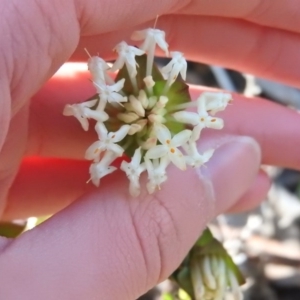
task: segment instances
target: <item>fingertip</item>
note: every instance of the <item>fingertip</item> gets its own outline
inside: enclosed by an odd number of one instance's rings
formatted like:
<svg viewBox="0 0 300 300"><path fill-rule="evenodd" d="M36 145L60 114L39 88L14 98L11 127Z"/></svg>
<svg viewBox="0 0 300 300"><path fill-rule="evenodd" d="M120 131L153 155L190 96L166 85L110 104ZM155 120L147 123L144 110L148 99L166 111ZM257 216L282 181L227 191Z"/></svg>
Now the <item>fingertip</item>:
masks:
<svg viewBox="0 0 300 300"><path fill-rule="evenodd" d="M267 173L263 170L261 169L257 175L254 182L253 183L249 190L240 198L238 202L231 207L229 208L228 213L238 213L250 210L258 206L262 201L266 199L266 196L270 188L272 182L270 178Z"/></svg>
<svg viewBox="0 0 300 300"><path fill-rule="evenodd" d="M217 148L211 160L207 165L208 168L202 170L202 174L209 179L213 186L216 201L215 210L216 215L223 212L233 205L248 189L252 185L260 166L261 156L261 152L259 146L255 140L249 137L245 137L227 136L225 140L223 137L223 144Z"/></svg>

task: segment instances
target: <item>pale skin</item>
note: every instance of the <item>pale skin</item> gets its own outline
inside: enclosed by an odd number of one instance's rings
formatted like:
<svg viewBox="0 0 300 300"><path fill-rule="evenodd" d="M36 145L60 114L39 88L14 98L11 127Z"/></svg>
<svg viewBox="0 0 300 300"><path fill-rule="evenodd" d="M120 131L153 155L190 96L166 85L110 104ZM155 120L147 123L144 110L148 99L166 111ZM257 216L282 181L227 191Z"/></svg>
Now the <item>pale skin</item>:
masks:
<svg viewBox="0 0 300 300"><path fill-rule="evenodd" d="M232 0L162 1L133 1L86 0L20 1L13 0L0 2L1 17L0 22L1 41L0 52L0 210L3 221L36 215L55 214L50 220L14 240L0 238L0 295L4 300L31 299L135 299L169 275L177 267L207 223L217 215L226 211L240 211L253 207L264 198L269 186L269 179L260 169L261 163L300 169L300 115L294 111L259 99L247 99L236 94L234 104L221 114L226 124L224 131L205 135L200 147L221 146L203 172L189 170L184 174L172 167L168 180L159 193L134 199L128 197L128 183L123 174L113 174L101 182L100 188L96 189L86 184L89 163L82 161L85 149L96 139L94 135L83 132L76 120L61 116L65 104L83 100L94 92L86 73L82 71L59 75L49 80L56 70L71 57L72 61L87 61L85 49L106 59L112 58L112 48L137 28L142 29L153 25L156 16L161 15L156 26L165 31L171 49L183 52L188 59L218 64L299 86L300 70L300 17L299 2L295 0L251 1ZM192 86L192 94L195 98L203 88Z"/></svg>

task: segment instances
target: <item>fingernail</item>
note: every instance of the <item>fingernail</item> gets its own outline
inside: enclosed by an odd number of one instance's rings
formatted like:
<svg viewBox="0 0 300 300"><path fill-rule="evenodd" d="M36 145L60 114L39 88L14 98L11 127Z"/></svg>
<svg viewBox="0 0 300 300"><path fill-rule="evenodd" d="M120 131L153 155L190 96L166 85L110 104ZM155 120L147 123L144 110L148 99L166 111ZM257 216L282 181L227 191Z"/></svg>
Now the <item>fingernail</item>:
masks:
<svg viewBox="0 0 300 300"><path fill-rule="evenodd" d="M230 137L229 135L228 140L224 139L223 143L217 142L219 145L210 161L207 163L207 167L202 168L198 171L200 176L207 184L211 185L212 190L216 203L215 210L217 215L220 212L225 210L235 203L248 189L254 181L255 178L260 166L261 155L259 146L255 140L249 137Z"/></svg>

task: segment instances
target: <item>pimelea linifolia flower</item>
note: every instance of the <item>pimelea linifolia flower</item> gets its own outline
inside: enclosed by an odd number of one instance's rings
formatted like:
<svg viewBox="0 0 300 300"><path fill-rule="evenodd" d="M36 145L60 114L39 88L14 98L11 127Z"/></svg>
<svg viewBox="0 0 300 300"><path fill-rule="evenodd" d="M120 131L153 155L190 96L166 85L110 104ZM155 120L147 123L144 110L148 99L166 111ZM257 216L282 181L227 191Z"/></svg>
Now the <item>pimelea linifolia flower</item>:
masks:
<svg viewBox="0 0 300 300"><path fill-rule="evenodd" d="M230 299L239 300L244 298L239 286L244 283L244 278L237 267L220 242L214 238L209 229L207 227L180 266L172 275L172 277L178 284L182 288L195 300L225 300L230 295Z"/></svg>
<svg viewBox="0 0 300 300"><path fill-rule="evenodd" d="M132 40L142 42L139 48L129 45L124 41L120 42L114 49L118 56L112 68L101 58L97 56L90 56L88 66L93 84L97 93L87 101L77 104L67 105L64 110L64 116L75 116L81 124L84 130L89 130L89 119L94 120L98 139L86 151L85 158L92 161L90 169L90 180L98 187L102 178L118 169L111 165L116 158L126 154L131 160L122 162L120 169L124 171L129 180L129 194L134 197L139 195L141 191L140 178L143 173L147 173L148 181L145 188L150 194L162 188L163 183L167 180L167 168L171 163L183 171L188 167L200 167L212 157L214 149L208 149L202 153L198 152L197 143L204 128L223 129L223 120L214 115L224 109L232 99L231 94L218 92L203 92L196 101L191 102L188 86L184 82L187 70L187 63L182 52L176 51L171 51L171 61L160 71L154 63L155 50L157 46L167 55L169 54L168 44L165 39L165 31L150 28L132 33ZM119 70L115 79L109 76L108 70L113 71ZM196 106L196 112L185 111L186 107Z"/></svg>

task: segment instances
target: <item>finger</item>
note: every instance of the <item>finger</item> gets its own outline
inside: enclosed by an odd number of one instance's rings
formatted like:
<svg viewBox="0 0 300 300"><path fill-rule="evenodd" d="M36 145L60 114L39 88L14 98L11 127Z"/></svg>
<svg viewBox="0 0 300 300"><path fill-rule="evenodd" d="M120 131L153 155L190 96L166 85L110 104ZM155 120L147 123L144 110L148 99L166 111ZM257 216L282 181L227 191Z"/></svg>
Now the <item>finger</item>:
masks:
<svg viewBox="0 0 300 300"><path fill-rule="evenodd" d="M12 89L12 115L16 114L28 99L58 67L61 64L69 57L76 47L79 39L80 31L78 21L78 17L86 25L83 31L86 35L106 33L114 30L115 21L108 23L98 32L93 32L93 28L83 21L96 20L90 16L92 10L89 10L91 2L85 3L84 9L81 7L76 10L73 3L69 1L55 5L45 3L40 7L33 1L25 3L27 5L18 4L18 14L10 14L11 10L4 9L3 19L6 24L4 35L8 37L2 45L5 55L1 59L0 64L6 66L6 62L12 62L9 68L2 68L8 73L4 73L3 78L9 78L11 82L1 82L1 89L7 91L9 85ZM101 2L93 12L95 17L103 9L105 3ZM163 8L172 11L176 11L174 2L169 2ZM297 73L300 68L291 68L295 66L285 61L284 63L288 68L288 73L293 69ZM10 107L9 102L9 93L5 93L5 107ZM288 50L292 52L284 53L289 57L298 54L293 50ZM282 70L283 78L293 78ZM188 21L183 23L191 28L191 23ZM66 11L66 14L57 14L57 11ZM179 40L185 42L184 37L179 36ZM121 25L126 19L119 19ZM10 34L13 27L15 35ZM268 36L277 38L277 34ZM274 40L269 44L274 47ZM272 68L272 72L277 71L277 68ZM10 7L14 5L14 1L11 1ZM35 14L35 20L32 19L32 14ZM250 36L253 30L249 29ZM176 40L171 44L176 45ZM287 45L287 50L292 48ZM193 53L188 54L193 58ZM294 39L290 39L294 45ZM33 82L31 78L37 78ZM8 125L5 121L6 130ZM254 32L258 33L261 31L257 30ZM270 51L264 53L269 55ZM138 5L139 9L144 8ZM56 39L51 38L56 35ZM26 77L21 75L26 73ZM107 5L107 8L113 8Z"/></svg>
<svg viewBox="0 0 300 300"><path fill-rule="evenodd" d="M9 123L11 115L11 111L9 101L10 100L8 86L4 81L0 84L0 108L1 106L0 114L0 129L1 127L0 136L0 149L1 149L5 140L9 127ZM3 101L6 100L8 101Z"/></svg>
<svg viewBox="0 0 300 300"><path fill-rule="evenodd" d="M0 152L0 219L7 201L7 194L12 183L17 173L18 167L23 155L25 151L27 134L28 132L28 106L25 106L11 119L9 128L7 134L6 140Z"/></svg>
<svg viewBox="0 0 300 300"><path fill-rule="evenodd" d="M88 133L82 130L79 123L75 118L65 117L61 113L65 104L80 101L89 97L94 93L90 83L86 80L85 73L80 72L73 73L72 77L64 76L63 81L61 77L55 77L49 81L45 87L34 97L32 105L32 115L30 119L30 135L29 154L34 155L48 156L64 158L81 159L84 157L84 153L88 146L97 139L92 126ZM229 133L234 134L247 135L252 137L260 143L262 149L263 163L268 164L293 168L300 169L300 158L298 152L300 145L300 136L296 129L300 127L300 118L299 113L288 108L260 99L250 99L236 94L232 105L228 106L224 112L220 114L225 120L225 128L216 134L223 134L224 130ZM193 99L197 99L204 88L193 86L189 89Z"/></svg>
<svg viewBox="0 0 300 300"><path fill-rule="evenodd" d="M22 163L17 176L10 190L6 207L2 217L5 221L17 219L25 219L32 216L39 216L52 215L67 206L88 191L96 189L91 183L87 184L89 177L88 171L90 162L43 158L34 157L25 159ZM259 174L251 190L243 198L242 203L238 202L237 204L240 210L248 208L255 205L265 196L266 178ZM115 173L100 181L102 185L115 181L118 177ZM214 145L207 145L207 141L203 140L200 146L203 152ZM219 143L224 143L224 140L228 140L228 136L224 136Z"/></svg>
<svg viewBox="0 0 300 300"><path fill-rule="evenodd" d="M104 294L106 299L134 299L165 278L177 267L204 227L207 221L234 204L253 181L260 165L260 154L257 144L249 138L242 138L225 144L217 150L216 154L208 165L205 174L195 170L186 170L183 181L182 173L173 167L169 175L169 179L162 190L151 196L144 194L138 199L128 198L128 183L123 179L101 186L101 194L97 191L83 197L38 227L7 243L0 255L1 296L6 300L17 299L19 294L25 299L102 299ZM73 284L65 284L66 279Z"/></svg>
<svg viewBox="0 0 300 300"><path fill-rule="evenodd" d="M2 39L0 47L0 123L1 127L0 140L1 151L0 162L0 217L4 206L7 192L17 171L17 165L26 145L27 129L27 121L28 113L23 112L28 108L28 100L32 95L72 53L77 44L79 35L78 22L74 17L76 12L68 0L60 4L49 3L47 10L45 4L30 0L25 3L13 0L6 3L0 1L1 21L0 26ZM57 14L56 8L66 9L66 14Z"/></svg>
<svg viewBox="0 0 300 300"><path fill-rule="evenodd" d="M42 159L35 157L24 159L8 195L5 210L1 220L6 220L25 219L32 216L44 216L53 214L67 206L83 194L96 188L91 184L87 184L89 177L89 168L90 162L84 161L77 161L57 159Z"/></svg>
<svg viewBox="0 0 300 300"><path fill-rule="evenodd" d="M266 199L266 197L271 185L271 180L267 174L262 170L261 169L253 184L247 192L241 197L237 203L236 203L231 207L229 209L227 213L238 213L249 210L253 209L259 205L262 201Z"/></svg>
<svg viewBox="0 0 300 300"><path fill-rule="evenodd" d="M221 18L184 15L170 15L159 18L159 27L166 32L166 39L170 46L170 50L177 50L183 52L189 60L219 65L233 69L278 81L284 82L291 85L299 86L300 69L298 65L299 57L300 38L299 34L269 27L261 26L238 19ZM121 40L128 40L132 33L137 28L124 28L123 30L102 35L81 38L77 49L72 58L74 60L86 60L86 55L83 49L88 48L90 52L94 54L98 53L105 58L113 58L113 53L111 49ZM152 21L138 26L138 28L146 28L152 26Z"/></svg>
<svg viewBox="0 0 300 300"><path fill-rule="evenodd" d="M126 26L132 26L154 18L158 14L172 11L177 4L173 0L169 0L162 3L157 2L153 3L145 10L145 1L137 1L123 2L116 4L106 0L98 1L94 0L82 1L59 1L38 3L34 0L30 0L25 3L14 0L8 3L0 2L0 8L2 12L3 28L2 36L6 37L1 44L2 55L0 59L0 66L3 73L3 78L9 79L5 83L6 89L10 86L13 91L12 96L12 109L13 113L19 110L22 106L61 65L70 57L76 48L81 35L101 34L117 30ZM17 12L14 7L18 7Z"/></svg>
<svg viewBox="0 0 300 300"><path fill-rule="evenodd" d="M102 1L101 5L99 2L95 5L95 1L90 1L83 7L85 16L86 16L84 29L86 30L88 35L99 32L102 28L109 28L111 32L116 29L116 24L112 24L112 18L104 17L100 19L92 17L91 11L96 15L97 13L101 14L104 8L107 12L107 17L114 14L119 21L129 27L145 21L151 20L152 26L157 15L161 16L167 14L182 14L202 16L210 16L231 18L243 20L264 26L277 28L289 31L299 32L300 21L300 13L298 7L299 3L295 0L282 1L276 0L271 2L261 1L254 1L242 2L238 0L232 0L225 2L215 0L209 1L202 0L198 1L165 1L161 4L144 1L135 2L133 10L131 2L121 4L113 11L109 1ZM124 10L127 12L124 17ZM91 17L87 18L89 14Z"/></svg>
<svg viewBox="0 0 300 300"><path fill-rule="evenodd" d="M290 31L299 33L300 23L300 13L298 7L298 1L292 0L284 1L276 0L271 2L265 1L247 1L242 2L238 0L224 1L213 0L211 1L199 0L201 1L191 1L188 5L183 8L183 12L187 14L194 15L212 16L232 18L241 19L261 25Z"/></svg>

